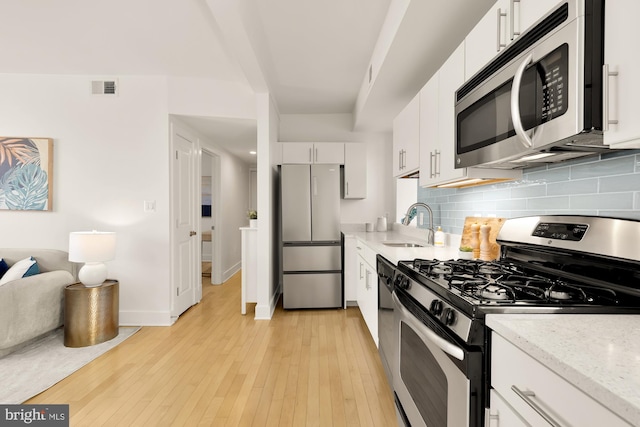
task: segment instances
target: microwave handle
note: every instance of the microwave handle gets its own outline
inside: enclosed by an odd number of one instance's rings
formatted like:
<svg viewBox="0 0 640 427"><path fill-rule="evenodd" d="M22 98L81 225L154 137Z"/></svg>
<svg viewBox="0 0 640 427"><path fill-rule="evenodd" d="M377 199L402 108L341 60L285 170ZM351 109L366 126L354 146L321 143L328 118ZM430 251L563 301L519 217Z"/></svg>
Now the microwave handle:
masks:
<svg viewBox="0 0 640 427"><path fill-rule="evenodd" d="M524 129L521 118L519 104L521 81L526 68L532 61L533 57L530 53L518 68L514 76L511 92L511 112L514 129L523 145L528 148L533 147L533 142Z"/></svg>

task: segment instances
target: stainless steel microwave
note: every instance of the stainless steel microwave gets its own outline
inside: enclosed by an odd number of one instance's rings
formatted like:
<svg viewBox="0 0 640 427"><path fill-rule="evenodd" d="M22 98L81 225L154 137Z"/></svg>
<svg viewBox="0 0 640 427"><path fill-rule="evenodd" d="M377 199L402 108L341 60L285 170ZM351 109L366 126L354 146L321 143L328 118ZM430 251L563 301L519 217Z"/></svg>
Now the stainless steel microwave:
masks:
<svg viewBox="0 0 640 427"><path fill-rule="evenodd" d="M543 163L555 162L590 155L608 150L602 139L603 107L604 20L604 0L571 0L562 2L523 34L506 49L456 91L455 123L456 167L521 168Z"/></svg>

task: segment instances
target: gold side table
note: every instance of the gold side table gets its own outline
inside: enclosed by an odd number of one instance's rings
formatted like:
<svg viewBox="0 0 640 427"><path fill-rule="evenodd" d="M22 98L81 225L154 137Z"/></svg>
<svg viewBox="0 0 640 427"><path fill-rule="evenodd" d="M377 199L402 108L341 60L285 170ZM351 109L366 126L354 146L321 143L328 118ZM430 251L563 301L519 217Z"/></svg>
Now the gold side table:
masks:
<svg viewBox="0 0 640 427"><path fill-rule="evenodd" d="M65 317L64 324L64 346L69 347L83 347L98 344L112 339L118 335L119 327L119 282L115 280L107 280L102 284L95 287L86 287L81 283L75 283L65 287L64 312Z"/></svg>

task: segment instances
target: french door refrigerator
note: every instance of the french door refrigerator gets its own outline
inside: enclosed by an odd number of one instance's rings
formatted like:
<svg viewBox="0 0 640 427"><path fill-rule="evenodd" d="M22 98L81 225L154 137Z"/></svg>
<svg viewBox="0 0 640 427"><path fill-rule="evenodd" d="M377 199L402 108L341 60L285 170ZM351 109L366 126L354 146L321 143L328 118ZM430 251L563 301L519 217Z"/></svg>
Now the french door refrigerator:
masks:
<svg viewBox="0 0 640 427"><path fill-rule="evenodd" d="M283 307L287 309L310 308L333 308L342 306L343 294L341 275L342 264L341 257L340 206L340 165L315 164L309 165L281 165L280 171L281 199L280 216L281 220Z"/></svg>

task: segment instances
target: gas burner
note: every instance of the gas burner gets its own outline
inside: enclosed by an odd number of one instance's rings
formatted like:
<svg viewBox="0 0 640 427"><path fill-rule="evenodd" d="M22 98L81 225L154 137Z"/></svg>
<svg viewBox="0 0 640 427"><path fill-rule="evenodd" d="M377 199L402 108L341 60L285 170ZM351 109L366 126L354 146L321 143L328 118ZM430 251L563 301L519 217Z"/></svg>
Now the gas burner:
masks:
<svg viewBox="0 0 640 427"><path fill-rule="evenodd" d="M476 295L484 299L491 300L501 300L514 299L515 301L515 296L512 290L507 287L494 284L486 284L488 285L480 286L476 291Z"/></svg>

